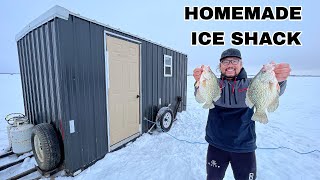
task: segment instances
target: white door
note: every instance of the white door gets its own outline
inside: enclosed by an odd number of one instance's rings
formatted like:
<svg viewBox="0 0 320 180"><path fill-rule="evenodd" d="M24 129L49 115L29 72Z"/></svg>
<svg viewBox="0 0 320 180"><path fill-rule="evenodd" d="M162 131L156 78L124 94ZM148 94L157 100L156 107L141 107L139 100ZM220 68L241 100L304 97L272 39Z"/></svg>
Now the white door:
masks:
<svg viewBox="0 0 320 180"><path fill-rule="evenodd" d="M107 36L106 39L107 44L109 75L108 103L109 123L109 141L110 151L124 144L140 134L139 111L140 113L140 98L138 97L140 90L139 78L140 56L140 45L132 42L111 36Z"/></svg>

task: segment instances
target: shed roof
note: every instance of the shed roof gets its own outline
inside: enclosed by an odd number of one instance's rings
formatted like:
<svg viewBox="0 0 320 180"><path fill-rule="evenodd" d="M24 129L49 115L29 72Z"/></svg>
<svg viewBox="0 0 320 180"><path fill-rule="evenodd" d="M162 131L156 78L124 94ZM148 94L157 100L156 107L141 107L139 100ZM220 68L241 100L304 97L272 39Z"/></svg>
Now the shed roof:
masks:
<svg viewBox="0 0 320 180"><path fill-rule="evenodd" d="M114 30L143 40L152 43L166 48L183 54L187 56L186 53L180 52L171 48L164 46L160 44L132 34L128 32L122 31L121 29L112 27L110 26L82 16L79 14L69 11L69 10L58 5L56 5L50 9L31 22L19 32L16 36L16 41L18 41L31 31L42 25L47 22L57 17L63 19L68 20L70 14L71 15L72 15L88 21Z"/></svg>

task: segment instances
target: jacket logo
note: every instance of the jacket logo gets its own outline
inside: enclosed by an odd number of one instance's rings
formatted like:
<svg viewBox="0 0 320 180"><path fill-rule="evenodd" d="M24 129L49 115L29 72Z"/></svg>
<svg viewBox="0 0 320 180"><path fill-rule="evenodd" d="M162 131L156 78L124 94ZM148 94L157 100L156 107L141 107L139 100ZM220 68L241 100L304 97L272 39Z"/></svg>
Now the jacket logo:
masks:
<svg viewBox="0 0 320 180"><path fill-rule="evenodd" d="M248 90L248 88L241 88L243 89L238 89L238 92L243 92Z"/></svg>
<svg viewBox="0 0 320 180"><path fill-rule="evenodd" d="M254 173L249 173L249 180L253 180L254 178Z"/></svg>
<svg viewBox="0 0 320 180"><path fill-rule="evenodd" d="M208 165L212 167L215 167L220 168L220 166L218 166L217 162L214 160L210 161L212 162L208 162Z"/></svg>

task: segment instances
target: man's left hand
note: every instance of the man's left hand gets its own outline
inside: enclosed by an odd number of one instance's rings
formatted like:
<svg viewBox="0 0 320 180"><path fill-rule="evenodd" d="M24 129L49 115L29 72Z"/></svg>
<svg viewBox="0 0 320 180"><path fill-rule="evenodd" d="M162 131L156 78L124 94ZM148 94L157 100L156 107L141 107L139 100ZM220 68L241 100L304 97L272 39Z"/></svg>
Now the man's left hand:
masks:
<svg viewBox="0 0 320 180"><path fill-rule="evenodd" d="M278 81L279 82L285 81L288 77L290 75L291 69L289 64L287 63L279 63L278 65L277 63L274 69L275 74L276 78Z"/></svg>

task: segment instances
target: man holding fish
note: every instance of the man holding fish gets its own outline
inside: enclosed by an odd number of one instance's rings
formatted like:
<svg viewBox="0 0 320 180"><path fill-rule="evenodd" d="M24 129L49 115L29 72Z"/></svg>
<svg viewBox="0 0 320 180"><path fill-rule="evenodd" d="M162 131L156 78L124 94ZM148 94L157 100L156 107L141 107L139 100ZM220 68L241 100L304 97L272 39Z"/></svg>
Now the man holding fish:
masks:
<svg viewBox="0 0 320 180"><path fill-rule="evenodd" d="M209 109L206 131L206 140L209 144L207 154L207 158L206 167L208 180L215 179L223 179L227 168L230 162L234 174L234 178L238 180L246 179L256 179L256 160L255 151L257 147L256 144L255 121L266 124L268 120L266 112L272 112L276 110L279 104L279 96L284 93L286 86L286 82L291 70L289 64L285 63L276 64L273 62L264 66L260 71L253 79L247 78L247 74L242 65L241 52L237 49L231 48L224 51L221 55L219 66L221 75L219 79L214 75L209 66L202 66L194 69L193 75L196 81L195 86L195 97L198 103L204 104L203 108Z"/></svg>

